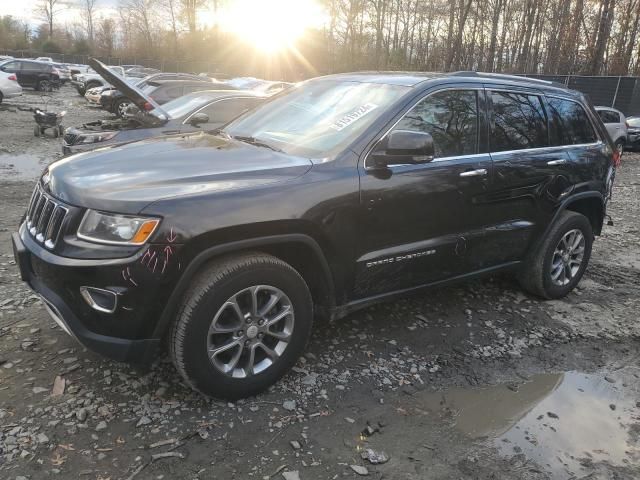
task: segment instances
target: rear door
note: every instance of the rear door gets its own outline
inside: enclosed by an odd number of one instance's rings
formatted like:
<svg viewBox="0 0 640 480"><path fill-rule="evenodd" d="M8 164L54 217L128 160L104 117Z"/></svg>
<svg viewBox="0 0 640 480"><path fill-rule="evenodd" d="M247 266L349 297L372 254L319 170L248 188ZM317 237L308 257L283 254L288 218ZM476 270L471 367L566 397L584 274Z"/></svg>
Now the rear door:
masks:
<svg viewBox="0 0 640 480"><path fill-rule="evenodd" d="M598 109L597 111L607 130L607 131L614 142L623 134L622 129L622 125L621 121L620 116L617 111L606 109Z"/></svg>
<svg viewBox="0 0 640 480"><path fill-rule="evenodd" d="M499 226L494 234L496 240L495 249L488 254L494 262L501 263L522 259L532 237L540 225L546 224L545 203L555 201L569 184L566 175L569 157L565 149L553 146L550 142L548 120L544 97L540 92L516 87L501 88L487 85L487 91L490 109L490 136L489 144L495 172L491 195L493 222Z"/></svg>

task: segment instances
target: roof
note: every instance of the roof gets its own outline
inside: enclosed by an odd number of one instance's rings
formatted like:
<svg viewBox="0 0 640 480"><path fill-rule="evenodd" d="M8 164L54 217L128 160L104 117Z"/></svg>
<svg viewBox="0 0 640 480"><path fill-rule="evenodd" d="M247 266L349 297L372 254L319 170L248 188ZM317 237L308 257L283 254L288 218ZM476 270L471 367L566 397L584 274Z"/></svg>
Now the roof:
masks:
<svg viewBox="0 0 640 480"><path fill-rule="evenodd" d="M183 99L191 97L199 97L206 96L210 98L235 97L246 97L267 98L269 97L260 92L256 92L251 90L242 90L229 89L225 90L203 90L192 92L181 97L178 97Z"/></svg>
<svg viewBox="0 0 640 480"><path fill-rule="evenodd" d="M321 78L368 83L375 83L413 87L428 81L440 79L446 79L460 81L471 81L475 82L527 86L543 90L552 90L566 92L575 92L568 89L562 84L555 82L534 78L514 75L469 71L447 72L403 72L367 71L363 72L345 73L325 76Z"/></svg>

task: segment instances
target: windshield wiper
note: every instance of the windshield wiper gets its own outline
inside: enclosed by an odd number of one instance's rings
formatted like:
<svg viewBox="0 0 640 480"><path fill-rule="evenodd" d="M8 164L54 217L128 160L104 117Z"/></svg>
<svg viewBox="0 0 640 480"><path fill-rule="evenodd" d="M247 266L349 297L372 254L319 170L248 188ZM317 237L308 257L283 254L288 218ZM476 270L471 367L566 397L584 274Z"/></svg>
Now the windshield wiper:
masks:
<svg viewBox="0 0 640 480"><path fill-rule="evenodd" d="M283 153L285 152L277 147L276 147L254 137L250 136L244 136L232 135L231 137L236 140L256 146L268 148L276 152Z"/></svg>

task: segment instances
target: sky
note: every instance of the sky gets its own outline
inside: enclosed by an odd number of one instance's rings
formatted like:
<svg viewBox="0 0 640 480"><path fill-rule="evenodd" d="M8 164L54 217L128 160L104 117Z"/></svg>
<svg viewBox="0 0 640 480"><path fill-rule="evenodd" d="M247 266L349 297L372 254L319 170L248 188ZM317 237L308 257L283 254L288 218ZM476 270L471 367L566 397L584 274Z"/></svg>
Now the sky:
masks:
<svg viewBox="0 0 640 480"><path fill-rule="evenodd" d="M27 21L30 26L35 27L42 23L43 20L36 11L39 0L0 0L0 15L10 15L20 20ZM65 3L69 6L62 7L58 17L59 21L63 23L72 23L79 20L79 13L77 9L72 6L79 4L81 0L67 0ZM112 11L117 6L118 0L98 0L97 5L97 11L102 10L106 12Z"/></svg>

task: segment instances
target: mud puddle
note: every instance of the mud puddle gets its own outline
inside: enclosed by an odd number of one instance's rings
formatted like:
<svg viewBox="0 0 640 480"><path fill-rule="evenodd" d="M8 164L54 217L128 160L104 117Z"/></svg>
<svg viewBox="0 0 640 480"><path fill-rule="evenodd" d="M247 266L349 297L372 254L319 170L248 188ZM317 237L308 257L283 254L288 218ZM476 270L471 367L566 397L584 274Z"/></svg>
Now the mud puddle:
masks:
<svg viewBox="0 0 640 480"><path fill-rule="evenodd" d="M0 179L7 180L34 180L42 173L46 165L46 161L41 160L38 156L26 154L0 154Z"/></svg>
<svg viewBox="0 0 640 480"><path fill-rule="evenodd" d="M506 457L522 455L558 479L579 478L588 475L595 464L604 463L614 466L640 468L640 369L627 368L610 374L603 373L591 374L572 372L539 375L518 384L509 384L481 389L454 389L438 393L428 393L416 399L421 406L450 420L458 430L475 439L484 439Z"/></svg>

